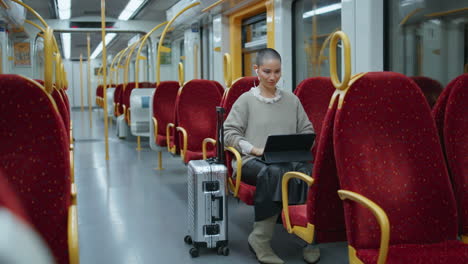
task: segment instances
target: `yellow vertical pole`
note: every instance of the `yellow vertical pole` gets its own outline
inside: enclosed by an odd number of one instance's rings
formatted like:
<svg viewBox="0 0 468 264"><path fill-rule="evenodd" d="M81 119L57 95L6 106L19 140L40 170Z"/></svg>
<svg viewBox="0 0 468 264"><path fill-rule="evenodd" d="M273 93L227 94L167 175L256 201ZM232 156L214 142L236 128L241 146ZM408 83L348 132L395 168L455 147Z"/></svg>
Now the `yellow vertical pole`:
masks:
<svg viewBox="0 0 468 264"><path fill-rule="evenodd" d="M139 151L141 151L141 141L140 136L137 136L137 146L136 150Z"/></svg>
<svg viewBox="0 0 468 264"><path fill-rule="evenodd" d="M87 43L88 59L87 57L88 63L88 87L88 104L89 116L90 128L92 128L92 106L91 87L91 49L90 44L91 46L90 39L90 35L88 32L87 37Z"/></svg>
<svg viewBox="0 0 468 264"><path fill-rule="evenodd" d="M194 67L194 79L198 79L199 78L198 75L198 44L195 44L193 49Z"/></svg>
<svg viewBox="0 0 468 264"><path fill-rule="evenodd" d="M81 101L81 112L85 111L84 110L84 98L83 81L83 57L81 53L80 55L80 83Z"/></svg>
<svg viewBox="0 0 468 264"><path fill-rule="evenodd" d="M101 7L102 37L102 47L103 45L102 54L102 65L103 73L102 77L103 83L103 87L104 107L103 105L104 111L104 123L105 143L105 152L106 160L109 160L109 151L108 128L108 122L107 99L107 55L105 39L106 31L106 25L105 20L106 22L105 13L105 0L101 0Z"/></svg>

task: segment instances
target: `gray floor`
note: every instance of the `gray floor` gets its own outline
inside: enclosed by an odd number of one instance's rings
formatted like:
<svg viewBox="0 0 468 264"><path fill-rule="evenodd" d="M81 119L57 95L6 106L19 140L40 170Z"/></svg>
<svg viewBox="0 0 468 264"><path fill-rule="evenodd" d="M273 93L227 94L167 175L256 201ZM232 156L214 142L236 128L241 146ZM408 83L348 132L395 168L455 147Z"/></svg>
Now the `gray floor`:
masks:
<svg viewBox="0 0 468 264"><path fill-rule="evenodd" d="M232 253L228 256L219 256L212 250L201 251L200 257L192 259L187 251L191 248L182 241L186 233L186 216L187 200L186 169L178 157L173 157L165 151L163 157L165 170L161 172L153 169L156 165L157 153L150 150L147 140L143 140L143 151L136 151L136 140L120 140L115 137L115 124L110 129L110 159L107 163L104 156L103 124L102 113L97 110L93 112L93 129L89 124L88 113L76 110L72 113L75 142L75 173L78 195L78 207L80 250L81 263L123 263L127 264L144 263L257 263L247 246L246 239L251 229L253 218L253 208L237 201L230 196L229 203L229 247ZM277 225L272 247L286 263L304 263L301 254L304 242L294 236L287 233L282 226ZM319 245L322 251L321 264L347 263L347 251L345 243Z"/></svg>

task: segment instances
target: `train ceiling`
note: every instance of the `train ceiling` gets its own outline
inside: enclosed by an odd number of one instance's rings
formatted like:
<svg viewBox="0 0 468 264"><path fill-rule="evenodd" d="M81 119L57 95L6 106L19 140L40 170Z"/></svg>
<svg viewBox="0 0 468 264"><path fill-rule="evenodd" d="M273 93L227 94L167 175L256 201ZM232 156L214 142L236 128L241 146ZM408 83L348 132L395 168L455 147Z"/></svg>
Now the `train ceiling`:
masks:
<svg viewBox="0 0 468 264"><path fill-rule="evenodd" d="M179 0L148 0L132 19L137 20L166 21L166 10L176 3ZM96 17L100 17L100 0L71 0L71 21L75 18L92 17L92 21L96 21ZM58 15L56 11L56 3L63 0L22 0L27 4L37 11L44 19L58 19ZM86 33L71 33L71 51L70 58L74 60L79 59L81 52L86 60L87 54L87 42ZM129 0L106 0L106 15L108 19L117 19L126 6ZM108 48L108 54L114 54L126 47L128 42L136 34L130 33L119 33ZM91 41L91 51L92 53L101 42L101 34L96 32L90 33ZM35 19L35 17L28 13L28 19ZM56 35L58 42L61 46L61 38Z"/></svg>

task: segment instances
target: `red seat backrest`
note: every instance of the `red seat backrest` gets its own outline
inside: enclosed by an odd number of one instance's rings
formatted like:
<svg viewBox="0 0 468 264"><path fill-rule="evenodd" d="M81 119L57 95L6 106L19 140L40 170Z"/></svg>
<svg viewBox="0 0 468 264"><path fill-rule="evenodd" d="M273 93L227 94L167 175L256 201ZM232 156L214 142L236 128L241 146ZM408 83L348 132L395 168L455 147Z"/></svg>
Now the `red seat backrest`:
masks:
<svg viewBox="0 0 468 264"><path fill-rule="evenodd" d="M346 240L345 223L342 203L337 194L339 187L333 143L333 133L335 116L337 105L336 100L332 107L328 109L322 121L320 134L316 132L319 136L316 140L316 146L317 146L312 175L314 182L309 189L307 200L307 214L308 222L314 225L315 235L315 241L319 243L326 243Z"/></svg>
<svg viewBox="0 0 468 264"><path fill-rule="evenodd" d="M433 243L456 239L457 231L457 214L454 197L435 124L429 107L423 94L411 79L401 74L392 72L372 72L366 74L356 81L347 92L342 107L337 110L334 126L334 148L338 174L341 188L358 193L372 200L386 212L390 222L390 244L408 244ZM348 242L357 249L379 249L380 239L379 226L371 212L353 202L346 200L344 205Z"/></svg>
<svg viewBox="0 0 468 264"><path fill-rule="evenodd" d="M444 133L445 113L446 109L449 96L450 96L452 89L458 82L464 78L467 78L468 74L464 74L460 76L459 76L450 82L442 92L432 110L432 113L436 123L442 143L443 145L444 143Z"/></svg>
<svg viewBox="0 0 468 264"><path fill-rule="evenodd" d="M218 90L221 95L222 97L223 95L225 90L223 86L218 82L214 80L211 81L216 85L216 86Z"/></svg>
<svg viewBox="0 0 468 264"><path fill-rule="evenodd" d="M62 97L64 100L68 114L68 115L71 120L71 115L70 111L71 111L69 99L67 93L66 94L65 90L62 89L60 90L59 91L62 96Z"/></svg>
<svg viewBox="0 0 468 264"><path fill-rule="evenodd" d="M177 93L179 89L179 83L175 81L162 81L156 89L153 98L153 117L156 117L158 124L158 129L157 134L162 136L166 136L166 130L167 124L173 122L176 102Z"/></svg>
<svg viewBox="0 0 468 264"><path fill-rule="evenodd" d="M3 141L0 145L0 168L4 170L10 184L20 198L34 226L49 245L58 263L69 263L67 230L68 210L70 203L70 168L68 134L64 126L55 104L42 86L32 80L16 75L0 75L0 94L3 99L0 103L0 137Z"/></svg>
<svg viewBox="0 0 468 264"><path fill-rule="evenodd" d="M243 93L248 91L253 87L258 85L259 84L258 79L257 77L242 77L234 82L230 88L228 90L223 101L223 105L222 106L225 110L225 117L227 117L232 107L235 102Z"/></svg>
<svg viewBox="0 0 468 264"><path fill-rule="evenodd" d="M122 98L122 102L124 106L125 105L127 109L130 108L130 97L132 90L136 87L136 83L134 82L129 82L131 83L127 83L123 92Z"/></svg>
<svg viewBox="0 0 468 264"><path fill-rule="evenodd" d="M329 77L314 77L303 80L297 87L294 93L299 99L307 115L313 126L314 130L316 134L316 138L319 139L323 120L327 112L330 100L335 90L334 86L333 86ZM315 155L317 145L315 143L312 151Z"/></svg>
<svg viewBox="0 0 468 264"><path fill-rule="evenodd" d="M45 85L44 80L39 79L35 79L33 80L37 82L43 86Z"/></svg>
<svg viewBox="0 0 468 264"><path fill-rule="evenodd" d="M415 81L418 86L422 91L425 96L428 103L429 103L430 107L433 107L442 91L443 91L443 87L441 83L439 81L432 79L428 77L420 76L411 76L413 77L409 77L414 81Z"/></svg>
<svg viewBox="0 0 468 264"><path fill-rule="evenodd" d="M103 85L98 85L97 89L96 90L96 96L99 97L103 98Z"/></svg>
<svg viewBox="0 0 468 264"><path fill-rule="evenodd" d="M114 92L114 104L119 104L118 109L119 113L121 114L123 113L122 98L123 88L123 84L118 84ZM117 116L117 113L114 113L115 116Z"/></svg>
<svg viewBox="0 0 468 264"><path fill-rule="evenodd" d="M62 120L67 131L71 130L70 129L70 120L68 108L61 93L58 90L54 89L52 93L52 96L55 102L60 114L62 118Z"/></svg>
<svg viewBox="0 0 468 264"><path fill-rule="evenodd" d="M178 126L183 127L187 132L189 137L188 142L187 149L193 151L201 151L202 147L202 141L206 138L214 138L216 134L216 106L218 106L221 99L221 95L217 87L213 82L208 80L195 79L186 83L183 87L179 97L179 101L176 109L178 121ZM182 147L182 142L180 139L179 143Z"/></svg>
<svg viewBox="0 0 468 264"><path fill-rule="evenodd" d="M468 235L468 74L464 74L457 78L451 90L447 103L445 111L444 130L444 140L447 159L453 183L455 195L458 205L460 222L463 234Z"/></svg>

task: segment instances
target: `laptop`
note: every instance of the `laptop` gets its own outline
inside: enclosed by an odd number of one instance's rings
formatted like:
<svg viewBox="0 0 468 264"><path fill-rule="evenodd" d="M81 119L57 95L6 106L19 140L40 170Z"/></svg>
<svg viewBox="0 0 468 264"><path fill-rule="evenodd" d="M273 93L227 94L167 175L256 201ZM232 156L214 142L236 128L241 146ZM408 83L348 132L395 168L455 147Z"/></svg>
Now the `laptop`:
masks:
<svg viewBox="0 0 468 264"><path fill-rule="evenodd" d="M310 161L313 159L311 151L316 135L312 133L308 133L306 134L300 134L278 135L272 135L268 137L261 160L267 164L287 162Z"/></svg>

